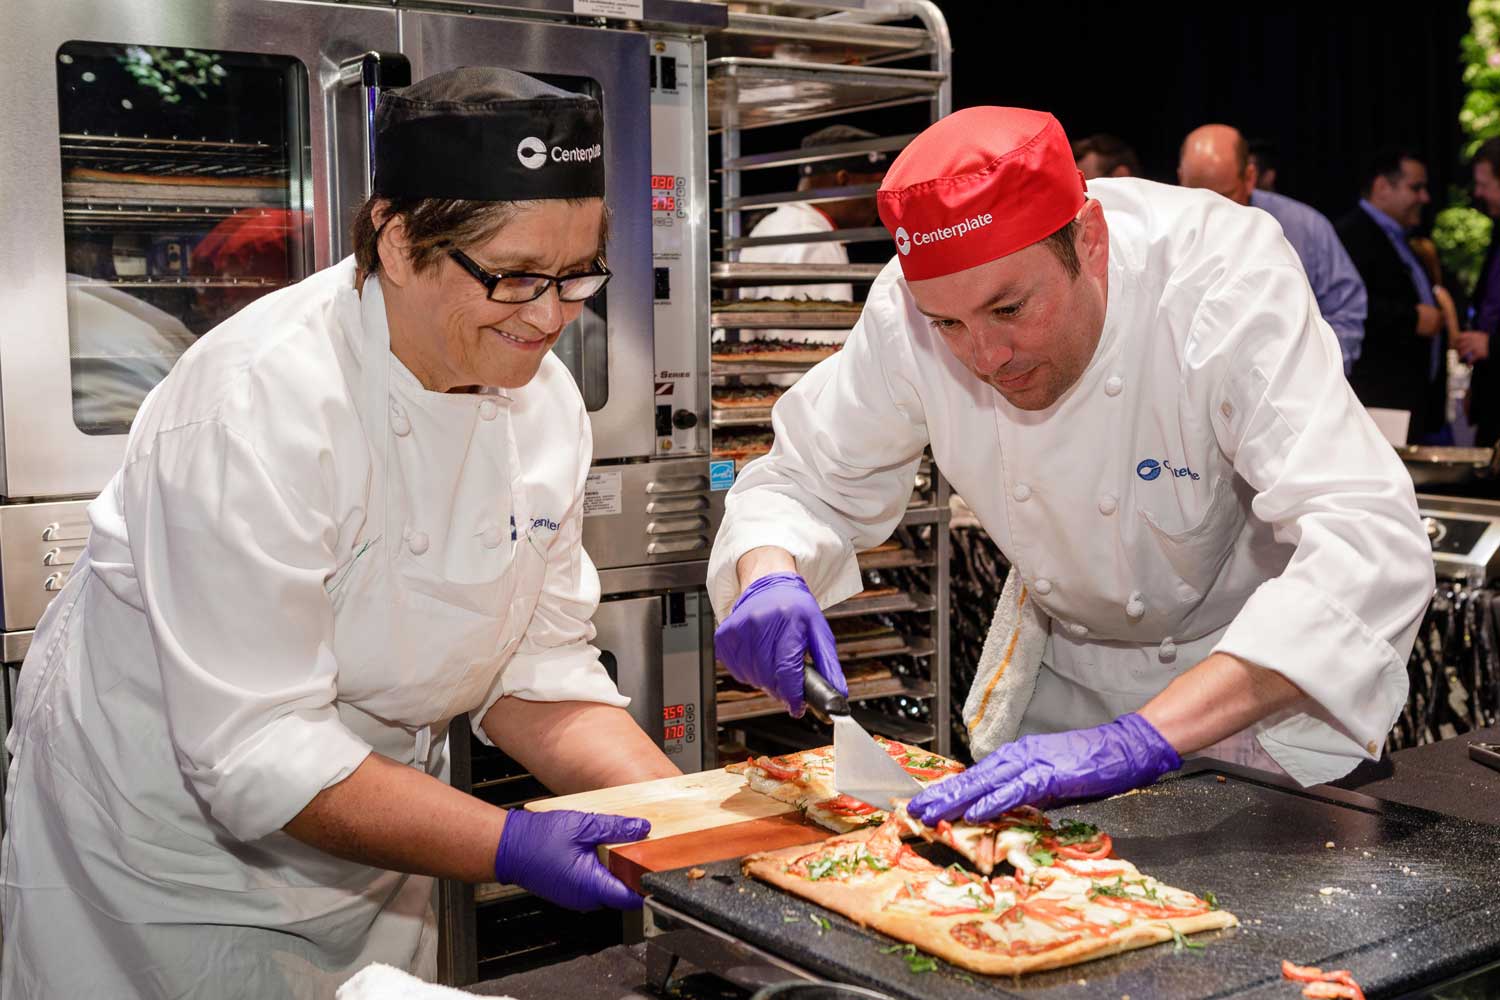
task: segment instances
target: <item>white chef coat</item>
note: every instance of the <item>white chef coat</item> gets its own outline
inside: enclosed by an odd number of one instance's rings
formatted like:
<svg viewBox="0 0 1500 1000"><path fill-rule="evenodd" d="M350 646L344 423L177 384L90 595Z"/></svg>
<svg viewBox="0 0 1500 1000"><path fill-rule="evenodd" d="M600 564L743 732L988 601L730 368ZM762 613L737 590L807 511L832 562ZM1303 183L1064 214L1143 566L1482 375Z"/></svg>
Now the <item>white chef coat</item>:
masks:
<svg viewBox="0 0 1500 1000"><path fill-rule="evenodd" d="M810 242L751 247L740 251L740 262L798 265L815 264L848 265L849 259L845 245L834 242ZM777 208L757 223L749 235L753 238L834 232L836 228L828 217L811 204L791 203ZM741 298L800 299L853 301L853 287L847 283L827 283L748 287L741 290ZM793 342L840 343L846 335L844 331L775 329L741 332L742 339L773 339Z"/></svg>
<svg viewBox="0 0 1500 1000"><path fill-rule="evenodd" d="M1100 179L1088 188L1102 204L1110 235L1108 304L1100 343L1080 379L1045 411L1023 412L963 368L918 311L895 260L882 272L843 351L814 368L774 409L775 448L745 469L730 494L709 568L709 593L721 618L737 596L736 563L751 548L772 544L789 550L823 607L862 589L854 553L885 540L904 511L917 460L926 445L1054 623L1023 733L1095 725L1140 706L1211 651L1221 650L1283 674L1308 694L1306 702L1253 727L1260 748L1303 784L1331 780L1377 754L1407 695L1405 664L1434 585L1430 548L1420 525L1411 480L1347 386L1336 339L1319 313L1300 262L1272 218L1211 194L1133 179Z"/></svg>
<svg viewBox="0 0 1500 1000"><path fill-rule="evenodd" d="M39 625L19 683L1 884L4 996L326 997L355 970L375 960L431 977L436 969L431 881L340 860L293 839L281 830L319 791L347 777L371 751L440 776L446 773L444 737L450 718L469 711L474 725L500 696L625 704L589 644L599 580L581 545L581 497L591 454L590 424L568 371L550 355L526 388L482 394L430 393L391 354L379 278L357 293L349 260L250 305L192 348L144 403L131 432L124 466L89 510L93 530L83 558Z"/></svg>

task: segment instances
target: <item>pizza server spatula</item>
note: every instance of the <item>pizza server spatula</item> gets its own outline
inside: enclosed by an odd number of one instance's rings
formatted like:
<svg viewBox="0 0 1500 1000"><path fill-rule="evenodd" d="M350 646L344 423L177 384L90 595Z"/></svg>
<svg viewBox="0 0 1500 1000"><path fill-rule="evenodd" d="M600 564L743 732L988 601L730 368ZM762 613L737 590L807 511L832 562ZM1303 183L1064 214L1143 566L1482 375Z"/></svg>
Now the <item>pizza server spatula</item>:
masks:
<svg viewBox="0 0 1500 1000"><path fill-rule="evenodd" d="M922 790L922 786L895 761L852 717L847 700L820 674L809 664L804 666L804 695L806 705L820 718L833 724L834 733L836 790L882 810L890 810L892 799L910 799Z"/></svg>

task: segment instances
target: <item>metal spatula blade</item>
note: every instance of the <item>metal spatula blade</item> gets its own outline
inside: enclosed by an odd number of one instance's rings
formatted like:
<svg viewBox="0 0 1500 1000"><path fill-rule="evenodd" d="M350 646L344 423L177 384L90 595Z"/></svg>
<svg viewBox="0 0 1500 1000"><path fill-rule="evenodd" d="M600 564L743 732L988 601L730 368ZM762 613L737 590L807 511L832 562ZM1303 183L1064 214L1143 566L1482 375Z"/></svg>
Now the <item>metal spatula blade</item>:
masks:
<svg viewBox="0 0 1500 1000"><path fill-rule="evenodd" d="M882 810L890 810L893 799L910 799L922 790L922 786L909 774L849 715L835 715L831 717L834 730L835 762L835 786L838 791Z"/></svg>
<svg viewBox="0 0 1500 1000"><path fill-rule="evenodd" d="M846 698L809 664L804 667L804 693L806 706L820 718L831 723L834 729L835 767L835 790L882 810L890 810L892 799L909 799L921 791L921 786L852 718Z"/></svg>

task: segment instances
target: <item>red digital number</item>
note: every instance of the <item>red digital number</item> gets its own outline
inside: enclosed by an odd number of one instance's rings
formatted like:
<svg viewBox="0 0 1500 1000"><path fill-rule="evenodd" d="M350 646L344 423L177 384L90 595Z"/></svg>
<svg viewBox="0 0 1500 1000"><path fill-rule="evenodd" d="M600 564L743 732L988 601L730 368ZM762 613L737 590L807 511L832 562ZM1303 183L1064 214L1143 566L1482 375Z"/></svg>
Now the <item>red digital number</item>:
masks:
<svg viewBox="0 0 1500 1000"><path fill-rule="evenodd" d="M673 726L666 726L663 731L665 740L680 739L684 737L685 733L685 725L680 724Z"/></svg>
<svg viewBox="0 0 1500 1000"><path fill-rule="evenodd" d="M685 704L679 704L664 707L663 716L664 721L671 721L684 717Z"/></svg>
<svg viewBox="0 0 1500 1000"><path fill-rule="evenodd" d="M655 195L652 199L652 211L658 211L669 212L675 210L675 197L668 195Z"/></svg>
<svg viewBox="0 0 1500 1000"><path fill-rule="evenodd" d="M669 191L674 189L676 180L675 175L652 175L651 184L653 190L664 190Z"/></svg>

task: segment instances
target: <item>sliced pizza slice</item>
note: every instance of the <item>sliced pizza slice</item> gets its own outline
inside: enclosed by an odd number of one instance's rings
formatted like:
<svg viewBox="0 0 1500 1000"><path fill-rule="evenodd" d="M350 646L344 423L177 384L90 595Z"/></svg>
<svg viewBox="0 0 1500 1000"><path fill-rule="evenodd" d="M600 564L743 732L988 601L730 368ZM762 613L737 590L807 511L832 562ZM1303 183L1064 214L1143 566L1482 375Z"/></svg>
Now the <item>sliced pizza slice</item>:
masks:
<svg viewBox="0 0 1500 1000"><path fill-rule="evenodd" d="M1055 864L1072 873L1102 877L1122 873L1117 862L1110 860L1113 846L1111 837L1091 824L1064 818L1055 827L1045 815L1033 807L1021 807L1010 811L993 821L982 823L940 821L935 827L929 827L907 813L904 802L899 802L896 811L907 833L933 843L944 844L961 855L981 873L988 875L1002 862L1008 863L1015 871L1026 874Z"/></svg>
<svg viewBox="0 0 1500 1000"><path fill-rule="evenodd" d="M777 757L761 757L728 766L725 770L745 775L748 784L753 790L791 804L804 811L810 820L837 833L845 833L865 827L878 827L888 819L886 812L838 792L834 786L834 753L832 745ZM963 770L963 764L914 746L876 736L875 740L923 786Z"/></svg>

